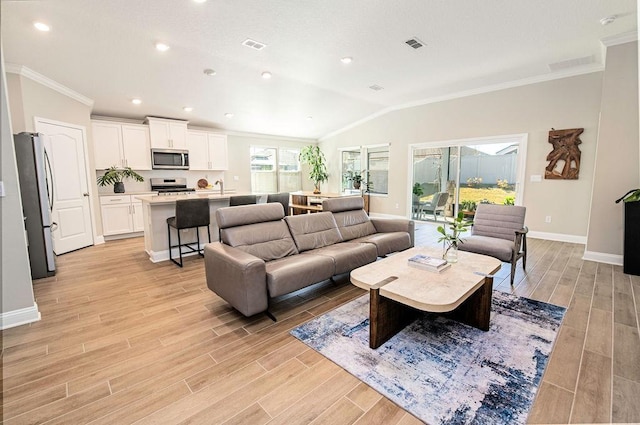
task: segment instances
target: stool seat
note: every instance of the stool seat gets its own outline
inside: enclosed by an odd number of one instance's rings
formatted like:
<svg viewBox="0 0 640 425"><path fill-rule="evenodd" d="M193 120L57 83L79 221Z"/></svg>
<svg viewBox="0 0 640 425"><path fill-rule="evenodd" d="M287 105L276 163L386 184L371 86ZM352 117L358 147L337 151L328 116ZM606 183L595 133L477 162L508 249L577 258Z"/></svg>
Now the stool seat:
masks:
<svg viewBox="0 0 640 425"><path fill-rule="evenodd" d="M209 200L206 198L202 199L185 199L176 201L176 215L166 219L167 225L169 245L169 256L170 260L180 267L183 267L183 258L182 246L188 249L192 252L197 252L200 256L204 256L203 252L200 248L199 227L206 227L208 236L209 243L211 243L210 230L210 219ZM181 239L180 230L194 228L196 229L196 242L182 243ZM171 228L175 228L177 231L178 245L172 245L171 238ZM172 248L178 248L180 262L176 261L172 256ZM196 244L196 248L191 247L192 244Z"/></svg>

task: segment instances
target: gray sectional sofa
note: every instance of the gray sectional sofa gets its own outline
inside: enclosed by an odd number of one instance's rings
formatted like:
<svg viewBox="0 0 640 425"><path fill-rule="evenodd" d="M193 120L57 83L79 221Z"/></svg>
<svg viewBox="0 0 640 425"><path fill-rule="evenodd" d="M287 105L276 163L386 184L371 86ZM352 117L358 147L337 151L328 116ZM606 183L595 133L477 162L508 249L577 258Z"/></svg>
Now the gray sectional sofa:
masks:
<svg viewBox="0 0 640 425"><path fill-rule="evenodd" d="M216 217L220 233L220 241L205 245L205 265L207 286L214 292L246 316L268 311L269 299L295 291L360 267L392 252L408 249L414 245L414 221L401 219L370 219L363 208L363 199L359 197L345 197L325 200L323 204L323 212L285 217L280 203L259 204L216 209Z"/></svg>

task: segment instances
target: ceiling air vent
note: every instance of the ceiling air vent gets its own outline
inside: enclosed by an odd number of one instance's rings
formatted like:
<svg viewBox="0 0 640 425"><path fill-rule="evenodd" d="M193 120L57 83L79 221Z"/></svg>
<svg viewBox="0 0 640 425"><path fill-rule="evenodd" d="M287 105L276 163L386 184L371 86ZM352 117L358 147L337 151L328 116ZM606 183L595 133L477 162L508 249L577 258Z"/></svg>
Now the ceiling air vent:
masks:
<svg viewBox="0 0 640 425"><path fill-rule="evenodd" d="M242 42L242 45L249 47L256 50L262 50L265 46L266 48L266 44L249 39L246 39L246 40Z"/></svg>
<svg viewBox="0 0 640 425"><path fill-rule="evenodd" d="M374 85L369 86L369 88L375 91L379 91L383 89L383 87L374 84Z"/></svg>
<svg viewBox="0 0 640 425"><path fill-rule="evenodd" d="M416 37L413 38L406 41L405 42L405 43L414 49L417 49L424 46L426 44L425 43L421 41Z"/></svg>
<svg viewBox="0 0 640 425"><path fill-rule="evenodd" d="M550 71L558 71L570 68L577 67L590 64L594 62L594 58L592 54L591 56L584 57L571 59L554 63L548 65Z"/></svg>

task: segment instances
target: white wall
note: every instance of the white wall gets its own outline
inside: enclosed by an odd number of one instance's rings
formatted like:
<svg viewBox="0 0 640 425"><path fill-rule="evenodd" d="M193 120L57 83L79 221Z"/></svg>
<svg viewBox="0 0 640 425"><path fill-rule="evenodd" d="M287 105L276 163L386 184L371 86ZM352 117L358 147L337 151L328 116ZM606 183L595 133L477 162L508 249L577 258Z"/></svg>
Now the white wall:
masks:
<svg viewBox="0 0 640 425"><path fill-rule="evenodd" d="M623 195L629 190L639 188L640 182L638 115L638 42L607 47L606 58L606 68L603 80L600 125L590 214L591 214L585 258L593 259L622 264L623 250L624 204L614 204L615 200Z"/></svg>
<svg viewBox="0 0 640 425"><path fill-rule="evenodd" d="M320 141L320 146L329 160L330 190L338 190L340 182L338 147L390 143L389 196L371 198L371 212L408 216L407 200L410 189L409 144L436 142L451 140L525 133L529 134L523 204L527 207L526 223L532 231L551 233L575 240L586 240L595 157L602 82L602 71L589 74L534 84L398 110L373 119L346 131ZM579 181L544 180L538 183L529 182L529 175L544 175L544 169L547 164L546 157L553 147L546 140L550 129L584 128L581 145L582 157ZM544 223L547 215L552 216L552 223Z"/></svg>
<svg viewBox="0 0 640 425"><path fill-rule="evenodd" d="M17 169L10 117L4 68L4 60L0 48L0 75L2 79L0 90L1 165L0 178L4 184L6 196L0 198L1 222L0 230L1 242L0 256L1 260L1 284L2 288L0 299L0 329L38 320L40 316L34 298L24 227L22 207L19 188Z"/></svg>

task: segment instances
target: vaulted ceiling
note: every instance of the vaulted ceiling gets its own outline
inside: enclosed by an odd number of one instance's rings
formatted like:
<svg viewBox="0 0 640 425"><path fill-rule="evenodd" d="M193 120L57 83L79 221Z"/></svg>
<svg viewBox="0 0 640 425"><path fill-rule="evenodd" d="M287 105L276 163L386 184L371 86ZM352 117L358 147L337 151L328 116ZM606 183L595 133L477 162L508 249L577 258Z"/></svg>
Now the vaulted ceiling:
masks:
<svg viewBox="0 0 640 425"><path fill-rule="evenodd" d="M601 69L604 60L601 40L614 37L633 38L637 31L636 0L468 0L446 1L404 0L183 0L80 0L12 1L1 1L1 33L6 64L24 66L94 100L93 114L139 119L149 115L189 120L193 124L228 130L317 139L373 114L395 108L494 88ZM248 38L267 45L259 51L241 44ZM416 50L404 42L415 37L425 44ZM33 25L38 20L50 26L48 33L36 30ZM160 41L171 48L161 53L154 47ZM603 26L601 19L613 16L615 21ZM265 70L273 75L269 80L261 77ZM342 63L342 57L352 57L351 64ZM215 75L207 76L203 70L214 69ZM143 102L137 106L130 102L135 97Z"/></svg>

